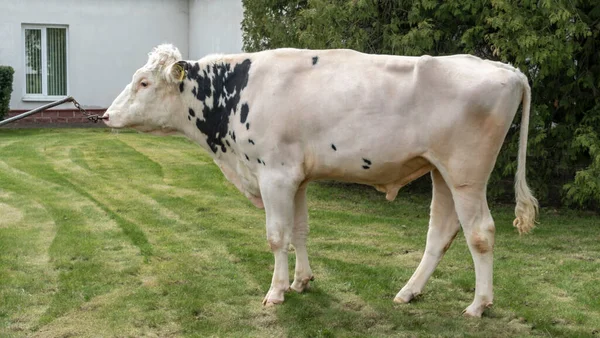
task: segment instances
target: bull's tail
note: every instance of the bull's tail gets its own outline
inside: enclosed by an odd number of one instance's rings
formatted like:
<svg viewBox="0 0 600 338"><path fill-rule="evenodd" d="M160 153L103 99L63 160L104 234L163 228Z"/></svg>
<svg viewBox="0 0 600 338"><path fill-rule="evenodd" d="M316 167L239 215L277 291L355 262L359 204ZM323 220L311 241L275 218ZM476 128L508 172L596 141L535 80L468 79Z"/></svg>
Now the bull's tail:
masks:
<svg viewBox="0 0 600 338"><path fill-rule="evenodd" d="M527 233L531 231L535 226L535 222L539 207L537 199L533 196L531 191L526 182L526 157L531 97L531 90L526 76L517 70L522 79L524 88L522 99L522 114L519 140L518 161L517 171L515 177L515 193L516 197L515 218L513 224L518 230L520 234Z"/></svg>

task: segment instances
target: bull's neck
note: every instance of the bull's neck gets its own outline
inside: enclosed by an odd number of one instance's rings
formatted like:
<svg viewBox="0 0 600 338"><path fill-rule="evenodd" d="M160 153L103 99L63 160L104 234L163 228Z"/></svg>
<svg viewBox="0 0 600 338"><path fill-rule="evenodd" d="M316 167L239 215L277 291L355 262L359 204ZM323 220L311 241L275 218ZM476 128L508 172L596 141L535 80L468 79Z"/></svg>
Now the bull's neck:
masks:
<svg viewBox="0 0 600 338"><path fill-rule="evenodd" d="M215 58L207 60L203 59L196 62L188 62L186 68L186 76L180 84L179 88L184 110L186 114L182 129L185 134L206 149L214 157L219 158L226 154L233 152L232 144L236 142L235 134L231 128L232 121L241 114L242 107L245 103L241 101L243 92L248 82L251 59L245 59L235 63Z"/></svg>

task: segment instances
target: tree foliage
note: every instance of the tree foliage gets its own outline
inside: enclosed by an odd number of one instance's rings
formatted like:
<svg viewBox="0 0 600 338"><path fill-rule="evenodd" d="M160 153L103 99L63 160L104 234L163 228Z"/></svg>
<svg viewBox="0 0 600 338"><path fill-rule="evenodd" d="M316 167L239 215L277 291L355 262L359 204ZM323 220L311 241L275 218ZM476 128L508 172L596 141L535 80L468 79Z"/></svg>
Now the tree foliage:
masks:
<svg viewBox="0 0 600 338"><path fill-rule="evenodd" d="M537 196L546 203L598 208L600 199L600 2L593 0L443 0L244 0L245 15L243 23L245 50L252 51L282 47L315 48L349 48L370 53L405 55L440 55L467 53L512 64L528 75L532 89L532 113L530 125L528 156L528 178ZM489 190L492 196L498 198L512 194L511 184L516 167L519 121L518 116L512 126L492 177Z"/></svg>

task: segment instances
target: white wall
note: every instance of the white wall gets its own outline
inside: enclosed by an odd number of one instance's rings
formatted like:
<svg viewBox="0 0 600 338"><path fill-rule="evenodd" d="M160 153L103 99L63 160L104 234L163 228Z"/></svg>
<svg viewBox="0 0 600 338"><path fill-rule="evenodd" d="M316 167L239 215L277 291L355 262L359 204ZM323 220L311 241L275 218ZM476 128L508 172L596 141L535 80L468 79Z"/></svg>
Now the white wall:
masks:
<svg viewBox="0 0 600 338"><path fill-rule="evenodd" d="M243 18L243 11L242 0L189 0L190 23L189 58L193 60L199 59L206 55L213 53L238 53L242 51L242 39L241 22Z"/></svg>
<svg viewBox="0 0 600 338"><path fill-rule="evenodd" d="M73 96L84 106L90 108L106 108L131 79L134 71L146 63L148 51L160 43L169 42L178 46L184 58L188 58L189 24L189 0L0 0L0 64L12 66L15 70L10 109L32 109L45 103L22 101L24 81L24 58L22 30L22 24L51 24L68 25L68 57L69 95ZM66 104L61 108L72 108L72 104Z"/></svg>

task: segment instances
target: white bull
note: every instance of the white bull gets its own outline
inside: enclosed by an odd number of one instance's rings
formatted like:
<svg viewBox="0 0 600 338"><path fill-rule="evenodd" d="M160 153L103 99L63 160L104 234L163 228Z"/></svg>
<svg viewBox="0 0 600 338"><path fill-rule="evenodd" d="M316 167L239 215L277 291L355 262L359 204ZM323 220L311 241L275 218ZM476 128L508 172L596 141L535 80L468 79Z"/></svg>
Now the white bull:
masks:
<svg viewBox="0 0 600 338"><path fill-rule="evenodd" d="M115 128L131 127L146 132L168 133L181 132L208 151L228 179L256 205L266 209L267 239L275 258L272 283L263 303L269 305L281 303L287 290L303 291L313 278L305 243L308 234L306 188L310 181L322 179L338 180L371 185L386 193L387 200L393 200L401 187L427 173L431 173L434 188L425 254L412 277L393 300L404 304L420 293L459 230L461 223L474 263L476 279L475 299L465 310L466 315L479 317L493 302L492 282L494 234L495 226L486 201L486 186L500 149L519 105L523 101L516 183L516 218L514 224L521 233L533 229L538 204L526 184L525 165L530 103L530 89L526 77L517 69L503 63L487 61L470 55L408 57L365 54L348 50L306 50L284 49L245 54L208 56L198 61L182 61L180 52L172 45L160 45L151 52L147 64L134 73L132 81L116 99L104 115L106 125ZM290 243L296 249L295 280L290 287L287 256Z"/></svg>

